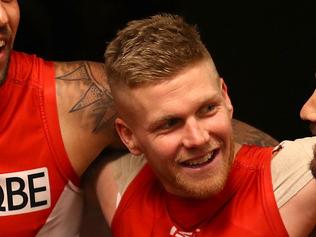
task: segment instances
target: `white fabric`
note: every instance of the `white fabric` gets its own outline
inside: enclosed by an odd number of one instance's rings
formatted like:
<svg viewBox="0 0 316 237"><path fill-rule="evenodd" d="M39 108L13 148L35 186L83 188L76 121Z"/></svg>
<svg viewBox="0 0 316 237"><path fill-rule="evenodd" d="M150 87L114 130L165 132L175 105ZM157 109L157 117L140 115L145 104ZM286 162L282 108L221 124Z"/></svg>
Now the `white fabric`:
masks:
<svg viewBox="0 0 316 237"><path fill-rule="evenodd" d="M287 140L280 143L274 150L277 154L273 158L271 166L273 188L275 196L276 201L279 208L283 206L288 201L313 178L312 174L310 170L310 163L314 156L313 151L314 146L316 143L316 137L308 137L306 138L298 139L294 141L289 141Z"/></svg>

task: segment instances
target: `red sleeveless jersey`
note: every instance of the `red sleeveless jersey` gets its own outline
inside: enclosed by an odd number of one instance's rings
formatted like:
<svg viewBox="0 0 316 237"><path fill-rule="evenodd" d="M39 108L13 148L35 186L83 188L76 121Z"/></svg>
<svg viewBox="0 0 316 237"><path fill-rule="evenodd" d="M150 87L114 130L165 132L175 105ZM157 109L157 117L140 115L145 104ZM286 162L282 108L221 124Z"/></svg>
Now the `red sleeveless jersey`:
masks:
<svg viewBox="0 0 316 237"><path fill-rule="evenodd" d="M184 199L166 193L153 173L149 166L145 166L138 175L132 182L124 194L113 219L111 227L113 232L113 237L130 237L134 236L141 237L160 237L164 236L187 237L192 236L196 237L211 236L232 237L241 236L282 237L288 235L280 216L273 193L270 166L272 148L269 147L265 148L261 147L244 145L237 154L230 176L223 191L217 195L205 200Z"/></svg>
<svg viewBox="0 0 316 237"><path fill-rule="evenodd" d="M76 229L79 225L81 200L77 187L79 180L68 159L62 140L57 114L54 66L52 62L47 62L37 57L15 52L11 53L8 75L4 84L0 86L0 210L0 236L20 237L47 236L73 236ZM75 206L78 213L71 213L72 219L67 217ZM64 229L69 221L69 230ZM54 235L49 233L60 233Z"/></svg>

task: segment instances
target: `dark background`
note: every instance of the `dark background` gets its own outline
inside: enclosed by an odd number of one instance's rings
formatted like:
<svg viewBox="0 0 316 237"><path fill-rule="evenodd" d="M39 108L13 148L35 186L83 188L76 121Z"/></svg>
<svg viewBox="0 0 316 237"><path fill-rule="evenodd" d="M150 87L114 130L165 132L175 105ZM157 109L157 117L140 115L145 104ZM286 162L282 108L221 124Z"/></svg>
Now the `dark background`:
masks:
<svg viewBox="0 0 316 237"><path fill-rule="evenodd" d="M197 25L203 40L210 51L220 73L225 80L229 88L229 92L235 108L235 117L251 124L265 131L279 140L296 138L309 135L307 124L301 121L299 117L299 109L315 88L316 54L316 1L254 1L250 2L238 1L224 1L194 0L188 1L174 0L136 0L132 1L80 0L57 0L53 1L41 0L20 0L21 21L14 49L36 54L46 59L65 61L83 59L98 61L103 61L103 53L107 42L113 38L117 30L123 27L128 20L140 18L162 12L176 13L184 16L187 21Z"/></svg>

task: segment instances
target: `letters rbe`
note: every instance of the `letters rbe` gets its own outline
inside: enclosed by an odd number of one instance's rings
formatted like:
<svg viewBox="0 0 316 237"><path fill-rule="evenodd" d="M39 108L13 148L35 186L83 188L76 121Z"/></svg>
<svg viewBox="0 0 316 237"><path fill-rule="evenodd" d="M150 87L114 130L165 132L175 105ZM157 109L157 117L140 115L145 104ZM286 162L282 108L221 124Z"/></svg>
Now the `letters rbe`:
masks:
<svg viewBox="0 0 316 237"><path fill-rule="evenodd" d="M0 174L0 216L5 216L25 213L42 210L50 207L50 188L49 181L48 172L47 168L40 168L36 169L11 173Z"/></svg>

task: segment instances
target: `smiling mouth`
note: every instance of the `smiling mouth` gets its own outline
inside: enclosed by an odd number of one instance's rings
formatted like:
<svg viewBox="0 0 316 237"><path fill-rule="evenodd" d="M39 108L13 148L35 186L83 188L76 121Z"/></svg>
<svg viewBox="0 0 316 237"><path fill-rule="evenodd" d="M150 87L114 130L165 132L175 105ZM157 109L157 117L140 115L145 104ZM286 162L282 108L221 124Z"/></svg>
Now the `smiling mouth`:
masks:
<svg viewBox="0 0 316 237"><path fill-rule="evenodd" d="M0 40L0 50L1 50L6 46L6 42L4 40Z"/></svg>
<svg viewBox="0 0 316 237"><path fill-rule="evenodd" d="M192 168L199 168L208 164L213 161L217 154L218 154L219 150L217 149L215 150L214 150L210 153L198 159L193 159L185 161L180 163L183 167Z"/></svg>

